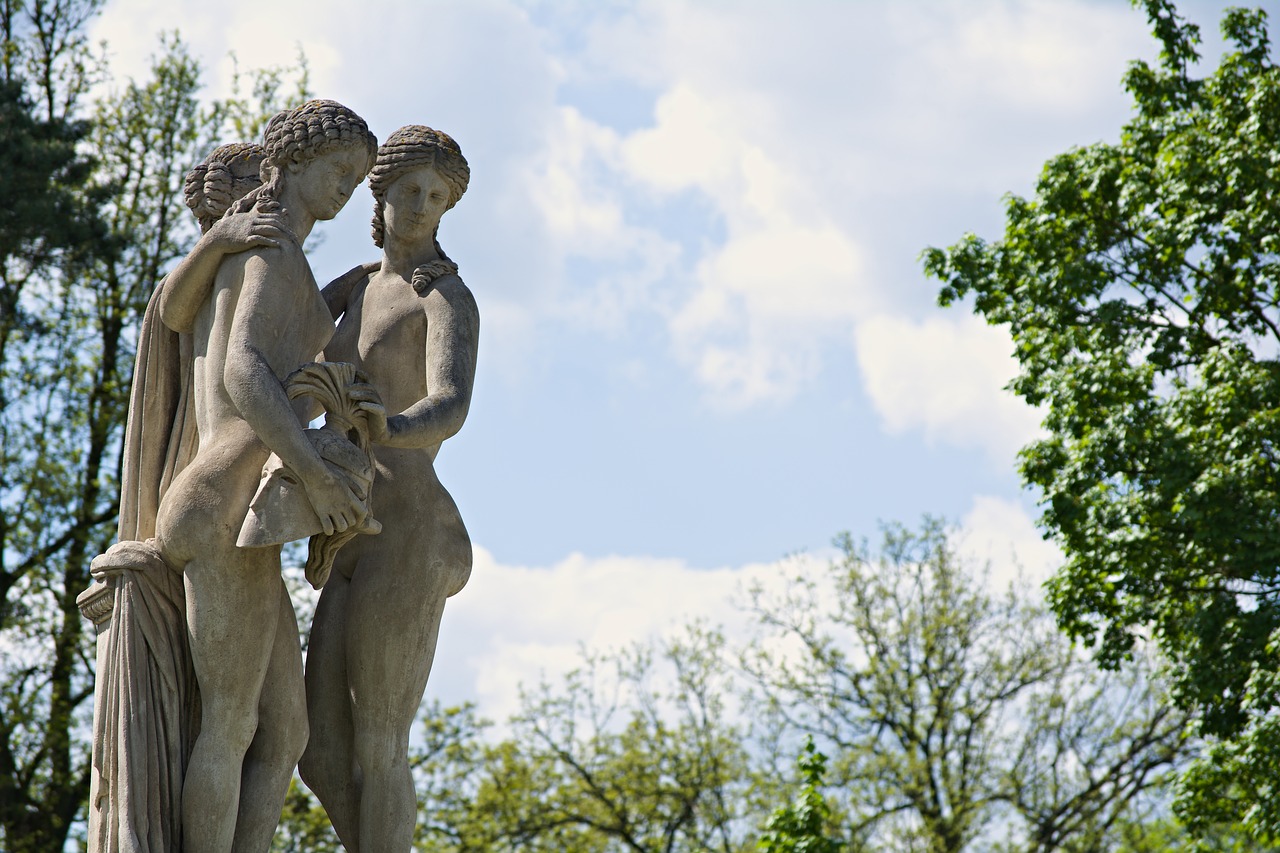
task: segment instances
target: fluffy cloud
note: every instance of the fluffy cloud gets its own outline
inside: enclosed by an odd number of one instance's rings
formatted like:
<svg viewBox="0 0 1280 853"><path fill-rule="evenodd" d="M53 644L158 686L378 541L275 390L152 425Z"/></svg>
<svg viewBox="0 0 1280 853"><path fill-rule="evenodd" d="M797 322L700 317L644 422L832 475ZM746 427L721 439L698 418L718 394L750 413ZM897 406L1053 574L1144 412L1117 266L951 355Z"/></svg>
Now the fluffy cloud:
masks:
<svg viewBox="0 0 1280 853"><path fill-rule="evenodd" d="M945 220L944 236L968 227L960 206L977 194L992 199L1034 173L1044 157L1090 133L1100 104L1124 104L1115 82L1127 58L1147 48L1141 18L1130 9L1074 0L1017 4L947 0L909 4L812 4L802 12L762 1L715 7L686 0L555 13L504 1L423 7L373 0L356 9L337 0L207 4L188 0L111 0L93 35L110 42L118 73L142 75L158 29L182 28L213 75L212 94L226 92L233 49L245 68L291 62L297 46L307 52L317 92L356 104L383 136L403 121L425 121L453 132L476 165L472 197L447 218L441 235L475 280L491 283L486 295L489 359L518 371L532 348L553 346L557 324L617 333L635 316L655 316L667 322L671 353L719 401L742 405L787 398L814 378L854 325L896 308L919 317L911 255L929 241L923 226ZM334 237L316 253L318 273L368 253L364 210L347 213L327 230ZM625 93L639 126L617 127L572 100L585 87L610 85ZM673 206L696 199L698 215L670 218Z"/></svg>
<svg viewBox="0 0 1280 853"><path fill-rule="evenodd" d="M994 100L1028 111L1031 115L1066 112L1079 114L1094 109L1099 94L1115 88L1114 67L1094 61L1098 57L1126 57L1148 49L1143 19L1123 5L1037 0L1019 4L950 2L928 9L916 4L885 10L898 36L912 35L922 43L920 71L954 91L966 93L974 100Z"/></svg>
<svg viewBox="0 0 1280 853"><path fill-rule="evenodd" d="M644 557L588 558L577 553L549 567L501 565L486 549L476 548L476 565L467 588L447 605L430 692L447 701L474 700L490 718L501 719L518 707L520 686L535 687L543 678L553 683L581 662L581 650L615 648L673 633L696 619L723 626L740 638L746 634L747 617L735 604L749 584L782 585L795 567L782 563L700 569L679 560Z"/></svg>
<svg viewBox="0 0 1280 853"><path fill-rule="evenodd" d="M871 318L858 326L855 344L865 390L890 432L920 429L929 440L961 447L982 446L996 461L1011 465L1014 452L1038 434L1042 414L1003 389L1016 372L1011 343L1006 331L993 327L970 315L933 317L917 322L902 317L885 315Z"/></svg>
<svg viewBox="0 0 1280 853"><path fill-rule="evenodd" d="M903 295L919 287L910 259L928 240L923 229L928 221L955 220L955 235L967 227L959 207L977 192L991 199L1034 175L1045 156L1082 139L1062 135L1066 129L1087 133L1100 104L1123 105L1116 81L1126 59L1146 45L1141 21L1131 10L1080 2L999 3L941 2L880 7L864 4L811 6L803 16L773 4L739 3L731 16L697 3L669 2L594 21L588 48L568 72L639 81L659 91L651 123L620 140L625 176L650 193L693 193L709 201L723 236L689 257L692 291L668 315L674 351L718 400L741 404L786 398L821 371L826 354L867 318L917 301Z"/></svg>
<svg viewBox="0 0 1280 853"><path fill-rule="evenodd" d="M539 567L502 564L486 549L477 548L475 568L467 588L448 603L429 692L447 702L476 701L488 717L501 720L518 708L521 685L529 689L544 680L552 684L581 663L583 649L605 650L674 634L695 620L722 627L732 642L743 642L752 634L752 618L745 611L746 591L754 585L778 594L798 572L815 575L835 554L801 554L777 562L702 569L680 560L639 556L590 558L576 553L553 565ZM992 589L1002 589L1015 578L1035 586L1060 563L1060 551L1043 541L1022 505L1000 498L979 495L956 529L955 545L978 566L989 564Z"/></svg>
<svg viewBox="0 0 1280 853"><path fill-rule="evenodd" d="M620 148L627 177L652 193L696 192L711 200L727 234L721 245L705 247L693 269L693 292L669 314L674 349L719 400L739 405L789 397L819 368L821 346L875 296L861 284L861 249L823 214L802 204L804 181L789 164L767 153L749 131L759 113L734 103L750 98L721 98L678 83L657 101L654 125L627 136Z"/></svg>
<svg viewBox="0 0 1280 853"><path fill-rule="evenodd" d="M1026 584L1034 589L1044 582L1064 562L1062 552L1054 543L1045 540L1034 522L1020 503L992 496L976 495L970 509L960 522L957 544L960 550L978 563L987 565L990 572L989 579L994 589L1001 589L1012 583Z"/></svg>

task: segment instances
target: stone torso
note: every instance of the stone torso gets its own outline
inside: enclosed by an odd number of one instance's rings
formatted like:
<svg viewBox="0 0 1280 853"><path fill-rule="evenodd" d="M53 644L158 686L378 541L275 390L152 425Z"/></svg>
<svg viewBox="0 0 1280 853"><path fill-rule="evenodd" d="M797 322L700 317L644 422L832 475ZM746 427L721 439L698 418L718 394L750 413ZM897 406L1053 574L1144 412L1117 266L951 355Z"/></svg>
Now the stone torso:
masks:
<svg viewBox="0 0 1280 853"><path fill-rule="evenodd" d="M378 272L362 285L357 285L331 342L324 352L328 360L353 362L363 371L380 394L389 414L398 413L431 394L426 379L427 339L428 323L424 300L405 279L395 274Z"/></svg>
<svg viewBox="0 0 1280 853"><path fill-rule="evenodd" d="M279 380L283 380L300 365L313 360L333 334L332 322L308 263L297 245L287 241L281 248L254 251L228 257L220 266L211 296L197 316L194 338L194 384L196 416L202 444L206 444L232 423L244 420L229 397L224 379L230 330L238 310L246 261L259 254L276 269L271 284L290 290L289 299L293 310L284 313L272 327L272 337L254 342Z"/></svg>

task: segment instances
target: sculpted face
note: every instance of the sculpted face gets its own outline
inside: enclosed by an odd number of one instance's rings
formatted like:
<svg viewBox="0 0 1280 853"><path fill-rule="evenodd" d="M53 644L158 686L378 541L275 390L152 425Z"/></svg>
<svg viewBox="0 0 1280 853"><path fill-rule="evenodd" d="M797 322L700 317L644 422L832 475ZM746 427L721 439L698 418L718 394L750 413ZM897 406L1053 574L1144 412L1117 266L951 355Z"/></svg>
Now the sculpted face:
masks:
<svg viewBox="0 0 1280 853"><path fill-rule="evenodd" d="M324 153L304 164L290 163L289 172L298 198L316 220L323 221L333 219L346 203L357 185L363 180L367 157L366 151L360 146L345 146Z"/></svg>
<svg viewBox="0 0 1280 853"><path fill-rule="evenodd" d="M449 186L433 166L425 165L407 170L388 187L383 204L387 238L407 243L416 243L430 240L448 204Z"/></svg>

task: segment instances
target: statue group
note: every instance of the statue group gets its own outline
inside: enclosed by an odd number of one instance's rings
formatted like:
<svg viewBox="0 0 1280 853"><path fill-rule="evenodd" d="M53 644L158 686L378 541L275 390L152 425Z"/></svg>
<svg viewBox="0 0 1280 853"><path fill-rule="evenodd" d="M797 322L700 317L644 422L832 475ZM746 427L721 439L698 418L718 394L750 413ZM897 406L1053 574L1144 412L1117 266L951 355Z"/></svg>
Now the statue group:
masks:
<svg viewBox="0 0 1280 853"><path fill-rule="evenodd" d="M81 597L82 609L99 629L89 836L93 853L252 853L269 849L294 767L321 802L346 849L366 853L410 850L417 806L407 758L410 728L426 687L445 601L467 583L472 547L456 506L433 471L437 451L466 418L475 371L479 315L473 298L437 239L439 220L466 191L470 169L457 144L445 133L420 125L403 126L380 146L362 118L337 102L316 100L274 116L259 143L218 147L186 179L186 197L201 226L202 238L155 291L142 322L125 444L118 542L94 561L95 585ZM301 246L315 224L337 215L367 175L373 198L373 237L383 256L319 288ZM320 591L304 667L295 612L281 575L281 544L309 537L306 576ZM323 413L323 428L307 428Z"/></svg>

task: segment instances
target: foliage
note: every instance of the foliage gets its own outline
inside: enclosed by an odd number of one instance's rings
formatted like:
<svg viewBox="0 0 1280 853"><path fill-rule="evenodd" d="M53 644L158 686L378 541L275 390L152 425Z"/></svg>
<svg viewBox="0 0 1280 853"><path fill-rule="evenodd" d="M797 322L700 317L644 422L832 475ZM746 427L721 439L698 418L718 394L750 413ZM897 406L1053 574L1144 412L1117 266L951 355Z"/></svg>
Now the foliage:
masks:
<svg viewBox="0 0 1280 853"><path fill-rule="evenodd" d="M1196 851L1200 853L1268 853L1276 848L1270 844L1260 844L1252 839L1237 820L1202 828L1193 836L1185 825L1171 815L1166 817L1125 824L1119 833L1120 843L1115 849L1117 853L1165 853L1172 850Z"/></svg>
<svg viewBox="0 0 1280 853"><path fill-rule="evenodd" d="M72 729L87 726L92 692L89 631L76 605L76 596L89 585L88 562L109 543L116 514L117 443L126 413L135 320L160 277L162 265L180 252L175 224L180 209L181 164L201 136L194 64L171 44L169 52L153 64L154 79L145 86L130 84L122 95L102 102L88 135L97 158L89 198L99 198L97 239L69 252L16 295L25 333L10 340L0 367L0 383L22 390L2 414L5 438L4 551L18 558L5 598L10 616L1 626L8 642L30 641L20 667L5 668L7 708L1 728L29 793L44 790L60 797L59 819L51 823L44 802L25 803L25 818L44 828L16 823L3 828L10 844L48 850L65 832L87 793L88 749L72 742ZM48 787L30 783L43 776Z"/></svg>
<svg viewBox="0 0 1280 853"><path fill-rule="evenodd" d="M695 627L686 637L663 644L658 654L643 645L607 655L588 655L582 668L569 675L561 690L545 686L523 697L521 711L511 719L511 737L456 756L470 764L468 797L458 800L455 789L429 785L423 811L435 817L425 829L420 850L620 851L728 851L740 849L737 807L745 787L745 753L737 731L724 721L727 686L721 636ZM668 687L655 684L660 667L671 675ZM436 780L449 780L453 770Z"/></svg>
<svg viewBox="0 0 1280 853"><path fill-rule="evenodd" d="M420 850L467 850L464 826L470 823L481 770L486 764L491 723L478 717L473 704L445 708L434 702L427 705L421 717L421 744L412 749L411 762L419 803L419 811L425 821L417 833Z"/></svg>
<svg viewBox="0 0 1280 853"><path fill-rule="evenodd" d="M280 823L271 846L271 853L342 853L343 847L338 841L325 811L303 786L296 774L290 783Z"/></svg>
<svg viewBox="0 0 1280 853"><path fill-rule="evenodd" d="M925 271L944 282L939 299L946 306L972 297L974 310L990 322L1009 326L1021 372L1009 387L1031 404L1045 406L1047 435L1021 451L1021 475L1042 494L1042 525L1061 543L1068 561L1050 584L1051 604L1065 630L1093 645L1106 665L1118 665L1143 638L1154 638L1174 663L1177 702L1200 713L1203 733L1222 739L1183 785L1183 816L1211 815L1220 797L1263 839L1280 838L1280 800L1271 781L1280 758L1280 733L1274 712L1280 691L1280 407L1280 156L1280 84L1262 11L1229 9L1221 21L1229 49L1208 77L1193 77L1199 31L1164 0L1143 3L1163 50L1157 64L1134 62L1123 79L1135 107L1119 141L1076 148L1047 162L1031 199L1009 197L1004 237L991 243L970 234L948 250L927 250Z"/></svg>
<svg viewBox="0 0 1280 853"><path fill-rule="evenodd" d="M778 808L767 822L764 834L756 845L763 853L839 853L844 848L840 842L825 835L832 813L821 791L825 772L826 756L818 752L810 735L807 739L796 762L805 785L791 804Z"/></svg>
<svg viewBox="0 0 1280 853"><path fill-rule="evenodd" d="M1108 838L1121 817L1131 817L1141 798L1186 754L1185 717L1162 703L1157 672L1133 671L1115 680L1099 679L1056 632L1050 616L1013 588L1000 597L987 592L982 579L956 555L940 522L927 521L919 532L888 526L878 553L846 536L837 541L844 555L825 576L809 571L798 574L781 594L755 589L752 602L764 631L744 657L775 741L783 743L796 732L813 738L832 759L827 779L844 835L855 849L965 850L1002 825L1018 849L1062 849L1089 837Z"/></svg>
<svg viewBox="0 0 1280 853"><path fill-rule="evenodd" d="M71 108L93 80L93 66L77 27L96 10L97 2L0 3L0 30L4 31L1 135L4 178L0 179L0 275L0 534L0 642L5 645L0 681L0 844L14 852L61 849L87 791L87 747L72 736L78 710L91 692L85 660L84 626L73 601L81 588L82 521L92 524L101 512L94 484L82 481L60 492L51 484L73 464L52 452L60 435L75 427L45 405L44 394L63 378L49 355L65 303L49 281L63 265L78 266L103 246L95 194L88 189L93 163L77 149L89 130ZM59 504L48 513L44 505L51 493Z"/></svg>
<svg viewBox="0 0 1280 853"><path fill-rule="evenodd" d="M696 625L674 639L586 656L564 680L523 694L518 711L499 728L477 717L473 708L427 706L410 751L421 816L414 847L423 851L781 851L997 849L1027 851L1112 849L1156 836L1183 837L1167 815L1168 770L1189 755L1184 716L1165 703L1159 669L1146 657L1120 672L1101 674L1069 649L1046 613L1015 590L992 597L969 565L956 557L943 526L929 521L919 533L891 527L878 554L844 537L845 555L824 574L807 565L773 596L759 590L751 600L762 631L743 648L729 648L719 633ZM332 849L318 807L301 791L292 794L276 849L296 849L305 837L319 850Z"/></svg>
<svg viewBox="0 0 1280 853"><path fill-rule="evenodd" d="M1025 840L1017 849L1041 851L1090 851L1107 849L1167 814L1167 790L1171 777L1170 770L1192 754L1186 716L1169 703L1166 694L1151 687L1161 682L1158 667L1149 654L1143 653L1120 672L1098 672L1091 663L1073 656L1048 682L1028 695L1004 784L1008 803L1025 824Z"/></svg>
<svg viewBox="0 0 1280 853"><path fill-rule="evenodd" d="M260 139L270 117L280 111L306 101L311 97L309 65L306 55L299 46L294 66L271 66L242 72L233 53L232 57L234 66L229 97L213 105L227 140L251 141Z"/></svg>

